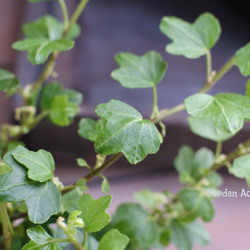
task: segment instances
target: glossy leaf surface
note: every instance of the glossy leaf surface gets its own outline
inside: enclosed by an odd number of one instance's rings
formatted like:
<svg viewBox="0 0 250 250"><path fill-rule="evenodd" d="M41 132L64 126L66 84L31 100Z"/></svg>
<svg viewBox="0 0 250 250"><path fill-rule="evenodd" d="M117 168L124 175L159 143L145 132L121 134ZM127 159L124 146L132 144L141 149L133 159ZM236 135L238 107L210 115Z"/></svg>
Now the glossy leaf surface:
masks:
<svg viewBox="0 0 250 250"><path fill-rule="evenodd" d="M127 104L116 100L112 100L108 103L98 105L96 110L97 114L105 120L105 125L102 132L96 139L95 148L98 153L106 155L122 152L131 164L135 164L145 158L147 154L151 154L156 153L159 149L162 139L160 134L155 126L151 121L143 119L140 113L135 109Z"/></svg>
<svg viewBox="0 0 250 250"><path fill-rule="evenodd" d="M242 128L245 118L250 119L250 97L237 94L224 93L213 96L206 94L196 94L189 97L185 99L186 110L191 116L201 118L210 119L218 129L224 133L230 134L234 134Z"/></svg>

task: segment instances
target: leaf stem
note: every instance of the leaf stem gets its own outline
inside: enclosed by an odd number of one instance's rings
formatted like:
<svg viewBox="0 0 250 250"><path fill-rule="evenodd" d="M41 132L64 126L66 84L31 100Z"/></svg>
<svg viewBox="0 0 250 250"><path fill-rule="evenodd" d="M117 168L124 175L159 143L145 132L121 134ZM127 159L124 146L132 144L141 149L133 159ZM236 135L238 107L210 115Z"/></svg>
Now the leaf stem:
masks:
<svg viewBox="0 0 250 250"><path fill-rule="evenodd" d="M0 202L0 211L2 223L3 233L4 242L5 250L11 250L11 243L12 235L14 235L14 233L11 222L8 215L6 203L2 202Z"/></svg>
<svg viewBox="0 0 250 250"><path fill-rule="evenodd" d="M87 239L87 233L84 229L84 237L82 245L82 247L84 247L86 243Z"/></svg>
<svg viewBox="0 0 250 250"><path fill-rule="evenodd" d="M157 89L155 85L152 87L153 93L153 100L152 113L150 117L151 120L152 118L152 120L157 117L157 115L159 111L157 103L158 103L157 90Z"/></svg>
<svg viewBox="0 0 250 250"><path fill-rule="evenodd" d="M72 16L72 17L69 24L68 31L71 30L71 29L75 24L83 11L87 4L89 0L81 0Z"/></svg>
<svg viewBox="0 0 250 250"><path fill-rule="evenodd" d="M216 145L215 155L215 159L218 159L222 151L222 147L223 143L222 141L218 141Z"/></svg>
<svg viewBox="0 0 250 250"><path fill-rule="evenodd" d="M63 16L64 24L64 31L65 33L67 29L68 31L69 24L69 20L68 11L64 0L58 0L61 7L62 12Z"/></svg>
<svg viewBox="0 0 250 250"><path fill-rule="evenodd" d="M212 70L212 62L211 53L209 49L206 54L207 69L207 80L208 80L211 74Z"/></svg>

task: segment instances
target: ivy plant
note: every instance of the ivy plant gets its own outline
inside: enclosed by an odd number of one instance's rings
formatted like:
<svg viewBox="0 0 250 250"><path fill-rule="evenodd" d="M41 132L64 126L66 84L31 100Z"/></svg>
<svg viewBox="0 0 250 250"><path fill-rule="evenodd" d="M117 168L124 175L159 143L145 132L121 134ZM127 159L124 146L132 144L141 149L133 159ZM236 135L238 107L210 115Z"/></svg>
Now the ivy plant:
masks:
<svg viewBox="0 0 250 250"><path fill-rule="evenodd" d="M196 244L204 246L210 243L209 234L199 220L207 223L213 220L215 209L213 205L213 198L206 194L208 190L218 190L223 178L217 171L224 167L237 178L243 178L250 187L250 137L234 147L231 152L223 152L223 142L230 139L242 130L243 126L250 118L250 80L246 81L246 94L230 93L219 93L213 96L207 92L232 68L236 66L244 77L250 76L250 43L232 53L232 57L219 69L212 69L212 49L219 40L221 32L219 20L211 13L203 13L192 23L173 16L164 16L160 22L159 29L171 42L166 45L166 53L191 59L196 59L203 56L206 58L206 81L202 83L198 92L186 97L182 104L162 109L158 108L157 85L162 83L168 64L158 52L153 50L139 56L125 51L114 56L118 66L110 74L123 88L151 88L153 97L152 110L150 117L143 117L139 110L120 100L112 100L98 105L95 110L98 118L81 117L78 127L78 134L82 139L91 141L97 156L93 167L83 158L77 158L77 165L88 170L74 183L64 186L54 174L56 165L52 154L45 149L41 149L36 152L24 145L21 137L34 129L44 119L58 126L65 127L75 122L74 118L78 115L84 94L72 89L67 89L55 79L53 72L59 53L72 49L76 38L81 34L77 20L87 5L88 0L80 0L70 17L65 0L55 0L61 9L63 20L57 20L54 16L46 15L23 25L24 38L13 43L12 49L27 52L27 60L34 65L43 64L39 78L30 84L22 83L15 74L4 69L0 69L0 91L5 92L7 96L20 95L23 102L22 106L15 109L15 124L2 124L0 130L0 209L1 235L0 248L7 250L21 250L66 249L70 245L79 250L114 250L165 249L171 244L175 244L178 249L189 250ZM156 154L164 140L169 140L166 134L167 118L183 110L187 111L189 128L195 135L215 142L216 146L214 151L205 147L195 151L188 145L181 145L173 164L179 176L179 180L182 186L176 194L165 190L156 193L148 189L135 193L135 202L120 204L112 216L106 212L112 201L112 195L105 194L113 189L102 172L124 156L130 164L137 164L150 154ZM95 200L88 192L88 183L94 178L100 176L103 180L101 186L104 195ZM32 4L52 0L28 0Z"/></svg>

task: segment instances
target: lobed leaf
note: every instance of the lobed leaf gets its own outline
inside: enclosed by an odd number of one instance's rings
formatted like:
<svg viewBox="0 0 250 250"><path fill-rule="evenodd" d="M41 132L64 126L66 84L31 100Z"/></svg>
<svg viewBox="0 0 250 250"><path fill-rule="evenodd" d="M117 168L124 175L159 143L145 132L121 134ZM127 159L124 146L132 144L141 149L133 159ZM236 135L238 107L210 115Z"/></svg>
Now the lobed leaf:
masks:
<svg viewBox="0 0 250 250"><path fill-rule="evenodd" d="M96 200L92 198L89 194L84 194L78 199L77 203L77 207L81 212L82 213L78 216L83 219L84 223L84 230L89 233L94 232L100 231L110 220L110 217L105 211L109 206L111 202L111 196L109 195L103 196Z"/></svg>
<svg viewBox="0 0 250 250"><path fill-rule="evenodd" d="M0 91L7 92L12 90L18 86L20 85L19 79L13 74L11 72L1 69L0 70Z"/></svg>
<svg viewBox="0 0 250 250"><path fill-rule="evenodd" d="M143 160L146 156L146 155L156 153L159 149L162 139L160 134L155 126L151 121L143 119L140 113L135 109L127 104L116 100L112 100L105 104L101 104L97 106L96 112L101 118L105 119L105 124L103 129L101 133L97 136L95 144L95 148L98 153L106 155L113 154L120 152L124 154L126 158L131 164L135 164L138 162Z"/></svg>
<svg viewBox="0 0 250 250"><path fill-rule="evenodd" d="M56 186L52 181L43 182L43 183L34 181L28 178L26 169L16 161L12 155L12 153L15 153L19 150L23 150L23 147L19 147L12 152L7 153L4 157L4 161L7 165L11 167L12 171L11 172L0 177L0 201L5 202L12 202L25 201L28 211L29 218L32 222L37 223L43 223L47 221L52 215L57 213L60 211L61 197L60 192Z"/></svg>
<svg viewBox="0 0 250 250"><path fill-rule="evenodd" d="M126 247L129 241L129 239L126 235L121 233L117 230L116 229L112 229L104 235L101 239L99 243L98 250L124 250Z"/></svg>
<svg viewBox="0 0 250 250"><path fill-rule="evenodd" d="M158 53L154 51L151 51L142 56L138 56L128 53L121 53L115 56L115 60L119 63L120 68L113 71L111 75L114 79L120 82L123 87L130 88L147 88L155 86L161 81L165 73L167 65L166 63Z"/></svg>
<svg viewBox="0 0 250 250"><path fill-rule="evenodd" d="M185 99L185 104L187 112L192 116L199 118L210 119L217 128L222 132L228 134L234 134L238 131L243 127L244 119L250 119L250 97L238 94L228 93L216 94L218 95L213 96L206 94L196 94L189 97Z"/></svg>
<svg viewBox="0 0 250 250"><path fill-rule="evenodd" d="M36 152L25 150L19 150L11 155L16 159L16 161L28 168L28 175L30 179L37 181L44 182L52 178L54 175L53 173L55 169L55 165L54 160L51 154L48 152L44 150L40 150Z"/></svg>
<svg viewBox="0 0 250 250"><path fill-rule="evenodd" d="M203 13L197 18L193 24L176 17L164 17L161 22L160 27L161 32L171 39L172 43L166 46L166 51L171 54L178 55L182 55L188 58L197 58L206 54L216 43L219 38L221 31L220 22L210 13Z"/></svg>

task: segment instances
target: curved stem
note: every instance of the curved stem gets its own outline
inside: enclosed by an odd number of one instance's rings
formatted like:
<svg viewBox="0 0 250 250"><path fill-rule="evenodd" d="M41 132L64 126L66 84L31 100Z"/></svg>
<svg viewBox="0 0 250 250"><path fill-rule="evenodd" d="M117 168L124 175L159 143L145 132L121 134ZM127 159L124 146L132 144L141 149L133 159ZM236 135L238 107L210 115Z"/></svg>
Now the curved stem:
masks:
<svg viewBox="0 0 250 250"><path fill-rule="evenodd" d="M67 30L69 26L69 22L68 11L64 0L58 0L61 7L62 12L63 16L64 24L64 32L66 32L66 30Z"/></svg>
<svg viewBox="0 0 250 250"><path fill-rule="evenodd" d="M157 102L158 104L157 89L155 85L152 87L153 93L153 100L152 113L150 118L150 120L151 118L153 121L154 117L155 119L158 113L159 112Z"/></svg>

